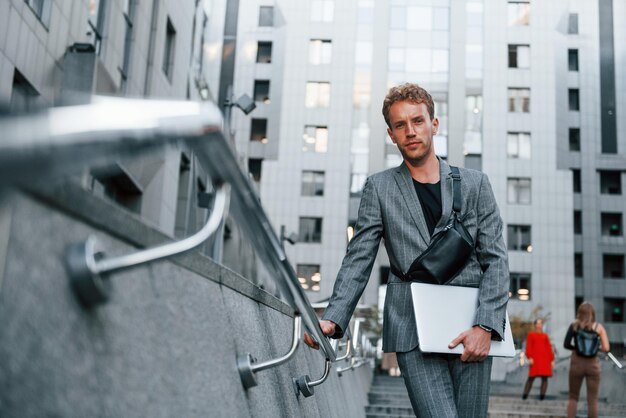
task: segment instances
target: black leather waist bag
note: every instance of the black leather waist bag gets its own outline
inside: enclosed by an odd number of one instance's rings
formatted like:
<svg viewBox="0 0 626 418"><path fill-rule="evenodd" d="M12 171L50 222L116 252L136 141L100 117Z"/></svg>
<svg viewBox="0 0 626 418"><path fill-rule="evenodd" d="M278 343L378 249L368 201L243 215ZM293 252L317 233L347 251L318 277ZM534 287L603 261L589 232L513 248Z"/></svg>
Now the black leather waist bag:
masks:
<svg viewBox="0 0 626 418"><path fill-rule="evenodd" d="M436 284L445 284L454 278L466 264L474 249L473 239L458 217L461 208L460 175L458 168L451 166L453 181L453 211L446 227L434 236L426 250L415 259L405 274L391 264L391 272L405 281L413 281Z"/></svg>

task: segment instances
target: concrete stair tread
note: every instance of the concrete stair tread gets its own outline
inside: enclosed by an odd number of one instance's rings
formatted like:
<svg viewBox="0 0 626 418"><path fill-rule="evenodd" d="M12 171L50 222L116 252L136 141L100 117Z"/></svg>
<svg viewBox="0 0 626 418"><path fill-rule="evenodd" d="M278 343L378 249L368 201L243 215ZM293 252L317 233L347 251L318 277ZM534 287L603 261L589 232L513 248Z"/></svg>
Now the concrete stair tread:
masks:
<svg viewBox="0 0 626 418"><path fill-rule="evenodd" d="M508 387L496 385L490 396L488 414L488 418L566 418L567 393L559 393L547 397L543 400L539 400L537 395L533 394L530 398L525 400L521 399L521 394ZM365 406L366 418L406 418L414 416L407 391L402 378L382 376L376 376L368 394L369 405ZM599 410L599 418L609 418L626 417L626 404L607 403L605 399L600 399ZM587 413L585 399L581 399L578 406L577 417L585 417Z"/></svg>

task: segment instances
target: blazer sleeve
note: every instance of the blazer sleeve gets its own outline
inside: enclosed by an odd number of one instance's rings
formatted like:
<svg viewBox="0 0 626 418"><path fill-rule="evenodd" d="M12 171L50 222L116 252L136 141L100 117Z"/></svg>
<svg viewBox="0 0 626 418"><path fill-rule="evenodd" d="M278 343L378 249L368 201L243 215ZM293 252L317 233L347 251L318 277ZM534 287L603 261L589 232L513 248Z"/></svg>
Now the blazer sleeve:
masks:
<svg viewBox="0 0 626 418"><path fill-rule="evenodd" d="M375 184L372 179L368 178L364 186L359 209L355 234L349 244L335 283L333 293L322 319L329 320L337 324L340 328L332 338L341 338L349 323L350 319L359 299L367 284L378 250L380 241L383 234L383 226L381 208Z"/></svg>
<svg viewBox="0 0 626 418"><path fill-rule="evenodd" d="M479 324L493 328L493 340L503 340L506 316L506 306L508 301L509 283L508 257L502 234L503 224L488 177L483 174L480 185L477 203L477 225L476 256L483 272L479 288L479 304L476 315L475 324Z"/></svg>

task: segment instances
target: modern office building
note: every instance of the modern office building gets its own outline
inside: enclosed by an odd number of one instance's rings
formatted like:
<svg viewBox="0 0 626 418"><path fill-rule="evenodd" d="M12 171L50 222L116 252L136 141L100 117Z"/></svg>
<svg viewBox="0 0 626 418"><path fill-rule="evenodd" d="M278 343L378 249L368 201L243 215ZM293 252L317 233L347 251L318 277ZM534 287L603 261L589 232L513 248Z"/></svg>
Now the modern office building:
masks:
<svg viewBox="0 0 626 418"><path fill-rule="evenodd" d="M248 0L240 4L235 92L252 94L260 108L251 121L235 115L233 124L239 146L260 185L260 195L278 232L297 233L299 240L294 246L286 244L288 255L312 301L328 299L356 217L360 190L367 175L399 164L402 160L388 138L380 109L387 88L406 81L417 82L432 92L441 124L435 143L437 153L451 163L487 172L504 218L504 235L509 251L511 278L510 314L521 317L548 316L547 327L558 346L582 299L593 301L600 320L607 323L611 340L621 346L626 330L624 314L625 282L624 278L623 185L625 128L619 124L626 88L623 83L625 39L624 30L612 23L624 7L620 2L489 0L454 1L446 0L373 0L292 2ZM377 289L388 273L388 261L381 251L361 303L377 304Z"/></svg>
<svg viewBox="0 0 626 418"><path fill-rule="evenodd" d="M14 0L0 2L0 99L17 111L81 100L80 92L121 95L216 100L220 106L247 93L258 107L249 115L234 110L228 124L244 167L250 171L276 231L283 236L287 254L313 302L328 299L356 219L360 193L367 175L400 164L401 158L389 140L380 110L388 87L407 81L417 82L432 92L441 126L435 144L437 153L453 164L479 169L488 174L503 217L511 274L511 316L549 315L547 326L557 346L582 299L595 303L599 320L606 322L611 341L621 346L626 334L626 300L624 220L625 118L626 29L616 23L616 16L624 16L626 5L614 0L553 2L546 0L313 0L304 2L259 0L182 2ZM206 214L188 199L206 186L201 168L185 150L173 149L151 160L128 162L84 175L84 185L116 201L173 235L182 236L197 229ZM246 245L236 238L236 226L226 223L224 257L229 266L255 275L253 258L240 256ZM361 304L376 305L389 270L387 257L381 250Z"/></svg>
<svg viewBox="0 0 626 418"><path fill-rule="evenodd" d="M194 2L85 0L78 1L44 0L8 0L0 2L0 101L13 113L31 112L43 107L80 103L90 98L91 94L162 99L216 100L219 94L226 1L199 0ZM95 194L114 201L173 237L189 236L206 222L207 210L198 206L197 193L211 192L206 173L194 156L186 149L172 147L147 157L123 159L105 167L93 167L79 180ZM248 244L239 238L238 228L228 219L220 235L224 237L223 245L208 243L204 251L257 283L255 259Z"/></svg>

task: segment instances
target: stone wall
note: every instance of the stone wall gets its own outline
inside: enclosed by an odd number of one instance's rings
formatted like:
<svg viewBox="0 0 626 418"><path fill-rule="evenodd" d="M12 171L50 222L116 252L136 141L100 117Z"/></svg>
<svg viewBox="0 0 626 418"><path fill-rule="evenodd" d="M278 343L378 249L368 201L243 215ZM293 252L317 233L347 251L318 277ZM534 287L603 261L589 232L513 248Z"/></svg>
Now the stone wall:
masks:
<svg viewBox="0 0 626 418"><path fill-rule="evenodd" d="M71 417L97 416L152 417L363 417L372 371L368 366L337 376L335 364L327 381L315 389L315 396L308 398L295 395L291 378L307 374L314 380L322 375L324 360L321 354L301 345L294 358L281 366L258 373L258 386L244 391L236 366L236 356L249 352L260 361L281 356L288 350L291 341L293 312L290 307L237 274L195 252L112 274L113 291L108 304L89 310L81 308L71 291L63 263L64 248L67 244L84 240L90 234L94 234L108 255L122 255L141 247L154 245L169 240L167 236L143 223L139 218L85 192L76 185L67 184L33 192L18 192L1 197L0 205L5 218L11 221L0 294L0 417L58 416Z"/></svg>

